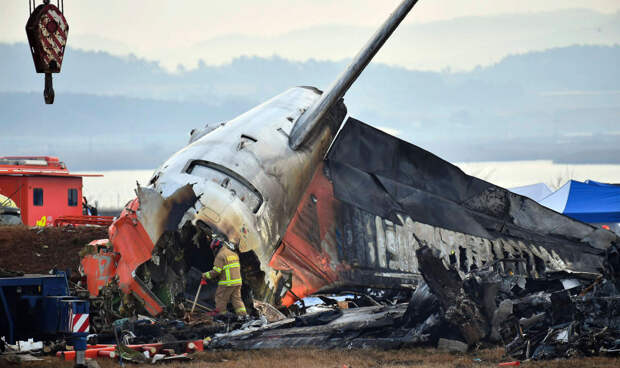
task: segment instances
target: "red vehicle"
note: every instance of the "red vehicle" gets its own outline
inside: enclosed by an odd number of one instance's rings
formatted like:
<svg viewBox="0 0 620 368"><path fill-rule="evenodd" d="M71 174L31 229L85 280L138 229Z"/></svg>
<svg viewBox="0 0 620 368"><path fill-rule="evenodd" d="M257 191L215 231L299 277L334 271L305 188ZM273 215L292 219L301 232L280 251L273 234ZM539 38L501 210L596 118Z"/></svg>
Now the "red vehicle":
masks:
<svg viewBox="0 0 620 368"><path fill-rule="evenodd" d="M14 201L21 211L22 222L28 226L45 226L65 224L93 224L106 226L111 223L112 217L94 216L83 216L82 178L86 176L101 176L103 175L82 174L78 175L70 173L65 164L56 157L44 156L9 156L0 158L0 193Z"/></svg>

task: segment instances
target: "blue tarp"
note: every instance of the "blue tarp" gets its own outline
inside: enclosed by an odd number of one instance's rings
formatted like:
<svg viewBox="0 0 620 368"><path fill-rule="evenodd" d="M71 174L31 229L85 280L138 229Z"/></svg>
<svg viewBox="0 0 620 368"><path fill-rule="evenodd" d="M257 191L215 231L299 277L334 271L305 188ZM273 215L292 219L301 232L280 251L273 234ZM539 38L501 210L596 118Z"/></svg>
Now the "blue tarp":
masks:
<svg viewBox="0 0 620 368"><path fill-rule="evenodd" d="M592 180L586 180L585 183L588 184L600 186L611 187L616 187L620 186L620 184L612 184L599 182Z"/></svg>
<svg viewBox="0 0 620 368"><path fill-rule="evenodd" d="M595 182L591 182L585 183L577 181L571 180L555 192L543 199L539 203L558 212L578 220L589 223L616 223L620 222L620 186L611 185Z"/></svg>

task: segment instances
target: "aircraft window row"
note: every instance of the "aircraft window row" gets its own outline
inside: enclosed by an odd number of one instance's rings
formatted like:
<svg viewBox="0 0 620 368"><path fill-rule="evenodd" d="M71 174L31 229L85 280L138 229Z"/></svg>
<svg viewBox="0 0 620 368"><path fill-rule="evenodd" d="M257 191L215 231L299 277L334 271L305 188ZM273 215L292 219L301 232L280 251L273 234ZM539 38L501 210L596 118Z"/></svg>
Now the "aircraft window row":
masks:
<svg viewBox="0 0 620 368"><path fill-rule="evenodd" d="M236 173L220 165L207 161L197 160L191 162L186 171L186 173L208 180L212 181L224 188L228 189L232 194L236 196L255 213L257 212L263 202L263 198L258 190L252 186L253 185Z"/></svg>

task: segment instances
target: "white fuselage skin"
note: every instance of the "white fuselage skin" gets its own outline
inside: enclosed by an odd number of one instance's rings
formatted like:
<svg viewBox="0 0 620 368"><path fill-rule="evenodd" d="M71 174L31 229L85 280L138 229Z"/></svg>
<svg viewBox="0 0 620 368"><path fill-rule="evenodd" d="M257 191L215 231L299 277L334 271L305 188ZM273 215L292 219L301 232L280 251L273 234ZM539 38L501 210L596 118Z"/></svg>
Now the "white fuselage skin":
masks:
<svg viewBox="0 0 620 368"><path fill-rule="evenodd" d="M179 226L189 221L195 224L200 221L222 234L238 246L241 252L254 251L260 262L267 287L273 291L281 274L267 266L279 243L316 168L323 158L337 131L333 126L339 126L346 113L343 103L339 113L332 114L330 118L341 119L335 124L322 124L307 143L296 150L290 149L288 136L299 116L321 95L317 89L305 87L296 87L288 90L241 115L211 130L194 131L188 145L173 155L155 172L150 185L165 198L186 184L193 184L193 189L199 200L195 207L188 210Z"/></svg>

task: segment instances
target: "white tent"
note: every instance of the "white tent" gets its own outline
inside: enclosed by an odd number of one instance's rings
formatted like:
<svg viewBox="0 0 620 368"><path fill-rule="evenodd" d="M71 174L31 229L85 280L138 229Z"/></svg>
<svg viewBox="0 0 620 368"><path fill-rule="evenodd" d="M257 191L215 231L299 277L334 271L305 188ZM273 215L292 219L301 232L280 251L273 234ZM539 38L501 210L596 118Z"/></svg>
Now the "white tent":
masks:
<svg viewBox="0 0 620 368"><path fill-rule="evenodd" d="M538 202L552 193L552 192L546 184L542 183L533 184L529 185L510 188L509 190L517 194L525 196L533 200Z"/></svg>

